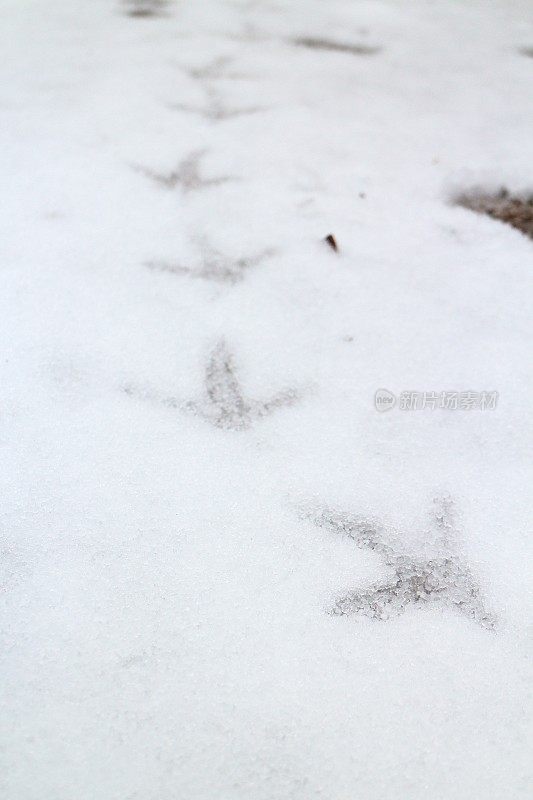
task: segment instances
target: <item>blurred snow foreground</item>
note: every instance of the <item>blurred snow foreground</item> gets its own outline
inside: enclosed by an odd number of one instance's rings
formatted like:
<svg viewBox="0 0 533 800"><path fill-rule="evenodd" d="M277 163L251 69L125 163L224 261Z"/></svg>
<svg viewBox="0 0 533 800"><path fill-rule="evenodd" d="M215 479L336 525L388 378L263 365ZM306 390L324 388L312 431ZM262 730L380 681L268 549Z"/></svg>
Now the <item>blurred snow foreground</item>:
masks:
<svg viewBox="0 0 533 800"><path fill-rule="evenodd" d="M7 800L419 800L513 800L529 797L531 544L525 508L529 486L528 291L533 254L531 209L533 26L531 3L520 0L327 0L48 0L4 1L1 15L2 303L1 465L1 796ZM373 405L377 389L382 397L423 397L380 413ZM498 392L498 402L480 411L471 400L481 392ZM442 391L457 399L443 409L433 398Z"/></svg>

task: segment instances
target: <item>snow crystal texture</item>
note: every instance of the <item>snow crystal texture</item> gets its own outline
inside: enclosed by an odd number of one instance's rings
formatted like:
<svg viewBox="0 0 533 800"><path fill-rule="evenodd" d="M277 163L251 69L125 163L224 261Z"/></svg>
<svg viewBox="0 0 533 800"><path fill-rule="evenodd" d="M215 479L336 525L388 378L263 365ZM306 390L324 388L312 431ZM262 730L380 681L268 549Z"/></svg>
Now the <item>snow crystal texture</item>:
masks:
<svg viewBox="0 0 533 800"><path fill-rule="evenodd" d="M8 800L522 800L531 797L531 538L526 507L531 485L530 364L533 19L529 0L5 0L1 5L0 159L2 163L1 307L0 796ZM499 392L497 406L489 409L375 410L376 390L387 396L405 391Z"/></svg>

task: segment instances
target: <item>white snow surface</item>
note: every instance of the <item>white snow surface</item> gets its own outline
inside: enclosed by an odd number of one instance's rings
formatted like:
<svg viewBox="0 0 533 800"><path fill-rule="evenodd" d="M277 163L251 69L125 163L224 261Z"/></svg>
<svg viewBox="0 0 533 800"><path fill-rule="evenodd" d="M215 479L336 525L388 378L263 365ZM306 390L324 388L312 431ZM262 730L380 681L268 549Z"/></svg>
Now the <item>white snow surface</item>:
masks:
<svg viewBox="0 0 533 800"><path fill-rule="evenodd" d="M527 509L531 484L530 282L533 242L510 227L452 204L454 193L475 187L531 190L533 65L533 8L530 0L173 0L148 15L127 15L133 4L109 0L3 0L0 4L1 294L1 733L0 794L4 800L513 800L531 797L531 538ZM394 580L403 551L428 562L435 546L435 499L454 511L446 525L494 626L461 612L458 603L411 601L384 620L367 613L331 614L338 598ZM372 400L376 390L498 390L496 410L375 411ZM361 54L307 46L302 38L361 46ZM381 531L373 546L357 537L368 523ZM321 241L330 232L338 239L338 254Z"/></svg>

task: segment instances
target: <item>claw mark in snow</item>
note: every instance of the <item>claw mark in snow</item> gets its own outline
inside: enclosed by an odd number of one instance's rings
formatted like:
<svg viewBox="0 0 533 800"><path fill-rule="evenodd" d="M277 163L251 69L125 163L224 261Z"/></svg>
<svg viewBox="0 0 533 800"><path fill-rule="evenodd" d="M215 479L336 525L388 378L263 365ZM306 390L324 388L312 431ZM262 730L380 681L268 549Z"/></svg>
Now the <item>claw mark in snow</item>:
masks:
<svg viewBox="0 0 533 800"><path fill-rule="evenodd" d="M358 547L376 551L393 571L391 579L374 585L367 589L355 590L337 599L330 613L334 615L347 615L359 613L375 619L385 620L403 613L410 604L435 602L452 607L483 627L492 630L496 627L496 619L485 607L480 589L469 568L458 553L451 518L451 500L445 499L439 501L434 518L433 529L436 534L431 543L435 552L432 557L419 557L392 544L393 537L375 521L332 510L327 508L302 514L318 526L351 538Z"/></svg>
<svg viewBox="0 0 533 800"><path fill-rule="evenodd" d="M233 356L229 350L225 341L221 339L211 353L205 371L205 398L200 401L182 401L175 397L162 397L130 385L123 388L128 395L159 402L166 406L199 416L220 429L237 431L249 429L255 421L271 414L278 409L294 405L301 396L296 390L287 389L277 393L265 401L248 400L243 394L236 372Z"/></svg>
<svg viewBox="0 0 533 800"><path fill-rule="evenodd" d="M200 173L199 166L201 160L207 152L205 148L193 152L180 162L177 169L166 175L162 174L141 166L134 166L135 169L158 183L169 189L173 189L179 185L184 192L188 192L200 190L211 187L220 185L238 179L228 176L223 176L216 178L202 178Z"/></svg>

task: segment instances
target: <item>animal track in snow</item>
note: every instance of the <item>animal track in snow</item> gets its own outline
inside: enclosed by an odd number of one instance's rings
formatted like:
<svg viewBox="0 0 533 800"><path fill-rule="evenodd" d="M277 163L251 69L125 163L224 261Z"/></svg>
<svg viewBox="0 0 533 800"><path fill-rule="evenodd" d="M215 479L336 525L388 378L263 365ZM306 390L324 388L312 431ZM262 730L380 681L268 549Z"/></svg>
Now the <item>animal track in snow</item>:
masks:
<svg viewBox="0 0 533 800"><path fill-rule="evenodd" d="M381 51L381 47L359 44L352 44L320 38L303 37L299 37L292 40L292 44L309 49L343 53L360 56L373 55Z"/></svg>
<svg viewBox="0 0 533 800"><path fill-rule="evenodd" d="M221 56L202 66L194 67L186 66L182 66L181 69L194 80L203 81L228 80L248 80L250 76L244 73L232 72L228 72L227 69L234 59L229 56Z"/></svg>
<svg viewBox="0 0 533 800"><path fill-rule="evenodd" d="M467 565L459 554L451 516L452 506L450 499L439 500L432 527L435 540L430 543L434 552L431 557L417 555L396 545L393 536L373 520L326 508L304 512L303 517L309 519L316 525L352 539L358 548L371 550L379 554L387 566L392 568L393 574L389 580L375 584L367 589L355 590L337 599L330 613L341 616L360 613L374 619L387 620L402 613L412 604L435 602L443 606L450 606L490 631L496 628L496 619L485 607L480 589Z"/></svg>
<svg viewBox="0 0 533 800"><path fill-rule="evenodd" d="M181 68L193 79L202 81L211 80L215 80L224 77L224 71L231 61L231 58L227 56L222 56L212 60L212 61L202 67L189 67L185 66Z"/></svg>
<svg viewBox="0 0 533 800"><path fill-rule="evenodd" d="M222 185L229 182L238 180L237 178L229 176L221 176L217 178L202 178L199 167L201 159L209 152L205 148L191 152L185 159L183 159L175 170L166 175L141 166L134 166L135 169L161 185L169 189L174 189L178 184L185 193Z"/></svg>
<svg viewBox="0 0 533 800"><path fill-rule="evenodd" d="M145 266L152 270L177 275L186 275L196 278L234 285L243 280L247 271L275 254L274 249L267 249L255 255L242 257L235 259L225 256L205 244L202 244L203 256L199 266L191 266L159 260L145 261Z"/></svg>
<svg viewBox="0 0 533 800"><path fill-rule="evenodd" d="M128 395L159 402L166 406L199 416L219 429L236 431L249 429L256 421L273 413L278 409L294 405L300 398L300 393L293 389L286 389L275 394L265 401L258 401L245 398L237 375L233 356L224 340L220 340L210 354L205 371L205 397L199 401L183 401L175 397L161 397L131 385L125 386L124 390Z"/></svg>
<svg viewBox="0 0 533 800"><path fill-rule="evenodd" d="M242 116L250 115L267 110L266 107L256 106L252 106L237 108L224 105L217 93L209 88L206 92L207 102L205 106L199 106L181 103L173 104L169 104L171 109L194 114L201 116L213 122L221 122Z"/></svg>
<svg viewBox="0 0 533 800"><path fill-rule="evenodd" d="M126 6L125 12L127 16L137 18L146 18L160 16L168 4L168 0L124 0L123 4Z"/></svg>

